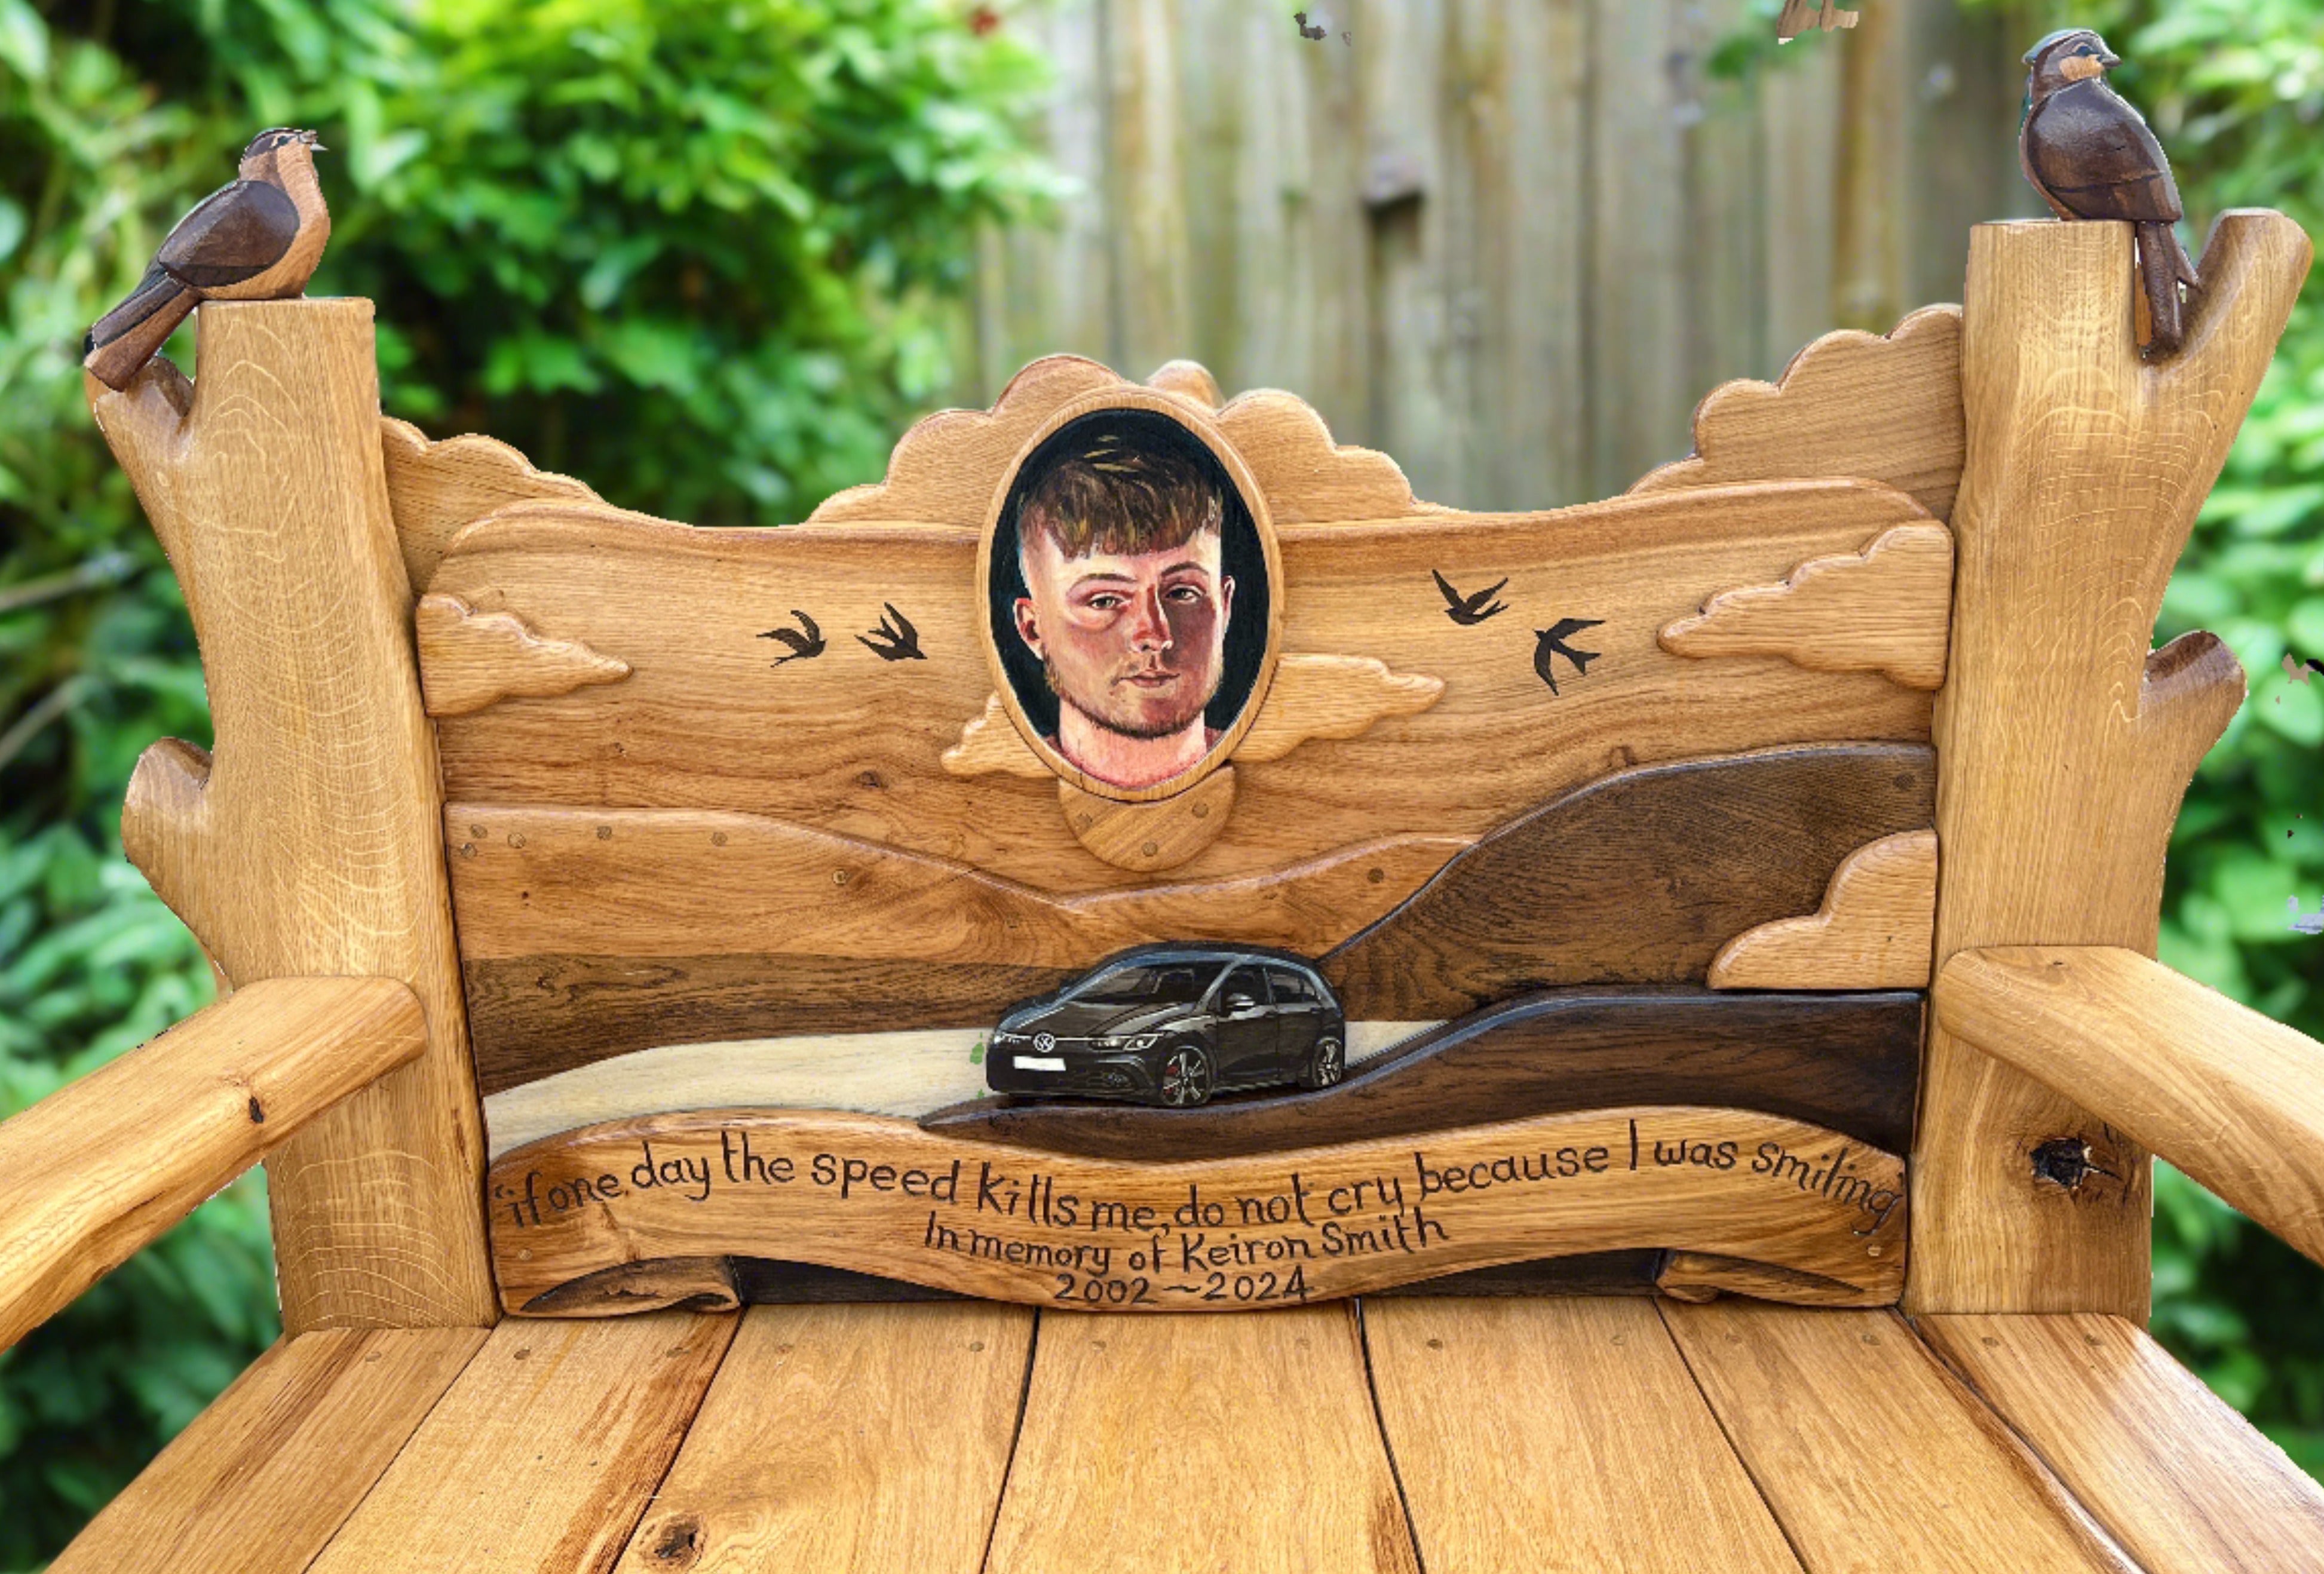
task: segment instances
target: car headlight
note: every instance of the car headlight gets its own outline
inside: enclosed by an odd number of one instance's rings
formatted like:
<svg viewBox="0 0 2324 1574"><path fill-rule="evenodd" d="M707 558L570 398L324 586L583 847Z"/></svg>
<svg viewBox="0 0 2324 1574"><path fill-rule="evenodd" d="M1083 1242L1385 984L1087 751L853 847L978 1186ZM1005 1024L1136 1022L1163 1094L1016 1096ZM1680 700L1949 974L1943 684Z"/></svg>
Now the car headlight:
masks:
<svg viewBox="0 0 2324 1574"><path fill-rule="evenodd" d="M1130 1038L1124 1046L1130 1052L1141 1052L1151 1048L1159 1041L1160 1034L1141 1034Z"/></svg>

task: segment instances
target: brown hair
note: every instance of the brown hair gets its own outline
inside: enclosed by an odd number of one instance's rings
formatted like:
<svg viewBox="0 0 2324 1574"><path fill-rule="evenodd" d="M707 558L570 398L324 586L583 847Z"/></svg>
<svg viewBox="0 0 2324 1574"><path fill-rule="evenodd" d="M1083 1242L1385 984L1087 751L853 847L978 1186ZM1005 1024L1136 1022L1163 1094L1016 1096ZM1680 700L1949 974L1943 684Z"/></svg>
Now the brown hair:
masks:
<svg viewBox="0 0 2324 1574"><path fill-rule="evenodd" d="M1222 529L1223 502L1216 485L1192 456L1164 446L1134 444L1120 433L1105 433L1062 453L1027 493L1018 513L1020 550L1038 532L1047 534L1069 559L1097 551L1137 556L1182 546L1202 531Z"/></svg>

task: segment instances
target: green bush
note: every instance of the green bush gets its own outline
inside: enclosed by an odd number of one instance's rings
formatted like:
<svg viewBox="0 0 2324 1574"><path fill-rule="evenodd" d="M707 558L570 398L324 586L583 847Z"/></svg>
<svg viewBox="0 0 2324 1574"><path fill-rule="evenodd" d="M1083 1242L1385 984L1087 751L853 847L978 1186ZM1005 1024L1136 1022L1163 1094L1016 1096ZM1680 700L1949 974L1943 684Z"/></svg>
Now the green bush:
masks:
<svg viewBox="0 0 2324 1574"><path fill-rule="evenodd" d="M1041 80L1038 57L945 0L100 0L93 5L0 0L0 1116L10 1114L208 1002L212 981L197 945L118 855L118 804L137 751L160 736L209 739L199 669L177 587L84 408L78 351L86 327L128 287L190 201L229 179L242 143L268 124L318 127L335 235L314 290L378 300L384 404L435 430L489 430L628 505L711 523L780 523L840 486L876 478L896 430L948 385L946 299L963 285L975 226L1044 197L1050 179L1010 118ZM262 1176L250 1175L0 1360L0 1569L26 1568L52 1552L277 1333Z"/></svg>

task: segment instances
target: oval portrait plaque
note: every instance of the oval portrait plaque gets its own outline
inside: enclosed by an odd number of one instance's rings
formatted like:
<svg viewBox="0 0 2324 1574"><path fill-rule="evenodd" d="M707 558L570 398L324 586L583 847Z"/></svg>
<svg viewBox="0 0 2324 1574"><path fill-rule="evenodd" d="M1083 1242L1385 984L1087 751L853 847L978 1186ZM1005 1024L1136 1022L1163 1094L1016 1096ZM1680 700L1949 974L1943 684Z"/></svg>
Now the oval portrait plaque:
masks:
<svg viewBox="0 0 2324 1574"><path fill-rule="evenodd" d="M980 547L978 582L989 603L981 621L999 695L1027 744L1060 777L1092 795L1136 803L1182 793L1224 763L1258 715L1277 659L1283 598L1279 551L1265 502L1242 460L1209 421L1167 393L1123 388L1089 396L1060 409L1028 442L997 492Z"/></svg>

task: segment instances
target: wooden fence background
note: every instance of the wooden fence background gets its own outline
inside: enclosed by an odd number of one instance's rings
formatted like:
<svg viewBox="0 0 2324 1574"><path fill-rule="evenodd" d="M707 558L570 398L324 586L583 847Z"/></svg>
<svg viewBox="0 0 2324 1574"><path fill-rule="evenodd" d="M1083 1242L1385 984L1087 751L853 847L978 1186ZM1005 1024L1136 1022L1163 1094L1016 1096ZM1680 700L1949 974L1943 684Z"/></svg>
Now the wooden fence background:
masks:
<svg viewBox="0 0 2324 1574"><path fill-rule="evenodd" d="M988 405L1019 365L1039 354L1072 350L1140 378L1176 355L1202 360L1227 391L1281 386L1308 398L1341 437L1393 453L1425 499L1476 508L1536 508L1609 494L1689 446L1689 415L1701 394L1729 377L1776 375L1796 348L1833 326L1886 328L1914 305L1959 299L1969 224L2037 210L2015 156L2025 24L1960 14L1952 0L1860 0L1858 28L1800 41L1750 79L1715 79L1706 68L1719 40L1774 26L1740 0L1324 0L1331 36L1309 41L1277 0L1037 0L1005 12L1057 62L1059 81L1045 113L1048 149L1082 190L1051 223L983 239L963 400Z"/></svg>

